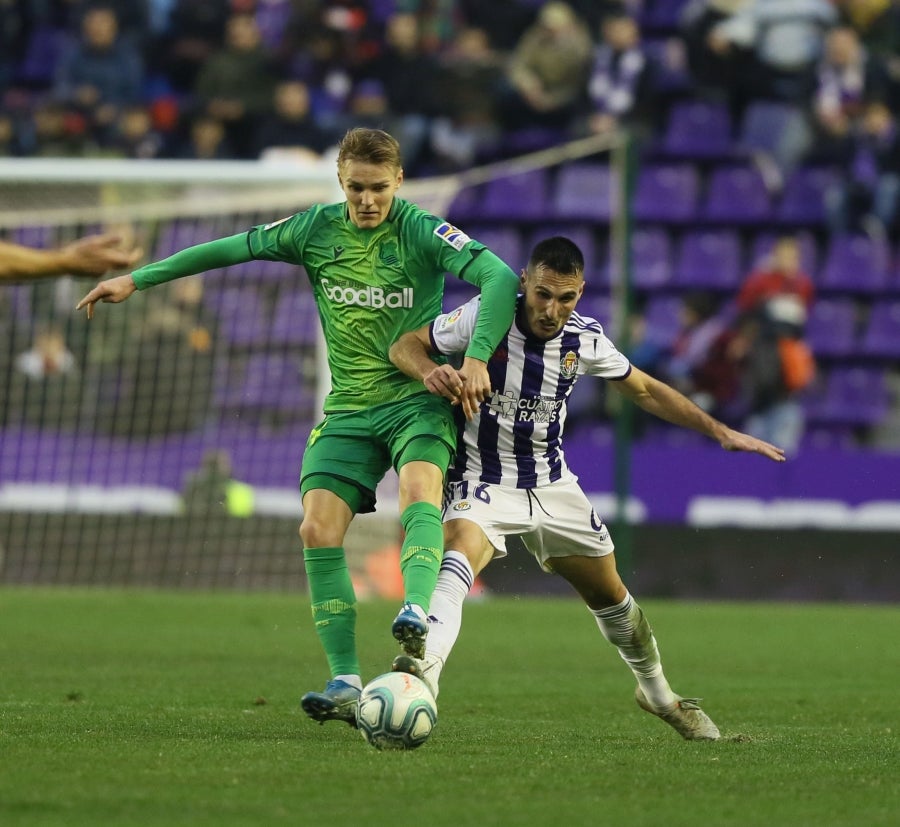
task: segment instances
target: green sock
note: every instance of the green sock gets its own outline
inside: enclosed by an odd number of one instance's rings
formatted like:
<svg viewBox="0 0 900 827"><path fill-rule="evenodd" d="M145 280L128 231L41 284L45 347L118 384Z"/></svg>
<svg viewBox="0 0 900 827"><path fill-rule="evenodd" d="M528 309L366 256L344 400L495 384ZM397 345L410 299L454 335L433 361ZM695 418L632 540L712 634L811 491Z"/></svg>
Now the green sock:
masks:
<svg viewBox="0 0 900 827"><path fill-rule="evenodd" d="M404 582L406 602L417 604L427 612L437 579L443 554L443 535L440 510L430 503L420 502L409 505L401 516L401 521L406 533L406 537L401 550L401 560L400 564Z"/></svg>
<svg viewBox="0 0 900 827"><path fill-rule="evenodd" d="M308 579L312 613L316 632L325 651L332 677L339 675L360 675L360 669L355 640L356 599L343 547L309 548L304 550L305 567Z"/></svg>

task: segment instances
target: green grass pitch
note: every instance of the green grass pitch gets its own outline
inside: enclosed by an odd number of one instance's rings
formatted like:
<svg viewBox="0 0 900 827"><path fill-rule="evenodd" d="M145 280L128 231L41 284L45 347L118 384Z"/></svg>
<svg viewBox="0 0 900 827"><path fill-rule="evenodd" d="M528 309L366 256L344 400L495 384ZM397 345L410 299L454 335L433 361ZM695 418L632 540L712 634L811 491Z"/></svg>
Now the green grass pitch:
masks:
<svg viewBox="0 0 900 827"><path fill-rule="evenodd" d="M297 707L302 691L322 688L326 675L304 595L17 589L0 589L0 825L23 825L384 825L691 825L875 826L900 824L900 759L898 729L900 610L893 606L732 604L642 601L661 646L669 680L682 695L700 695L725 736L718 743L688 743L633 704L633 679L577 599L494 598L467 606L463 633L443 678L437 729L425 747L410 753L377 753L344 724L315 725ZM360 604L358 637L367 679L386 670L397 649L388 630L396 605L374 602Z"/></svg>

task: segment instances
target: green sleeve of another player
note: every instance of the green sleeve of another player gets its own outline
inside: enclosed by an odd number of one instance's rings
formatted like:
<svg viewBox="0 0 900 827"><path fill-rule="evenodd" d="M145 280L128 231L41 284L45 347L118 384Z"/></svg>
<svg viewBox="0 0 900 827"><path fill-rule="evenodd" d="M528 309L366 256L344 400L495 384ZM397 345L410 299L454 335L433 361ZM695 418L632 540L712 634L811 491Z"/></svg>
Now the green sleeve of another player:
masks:
<svg viewBox="0 0 900 827"><path fill-rule="evenodd" d="M513 322L519 281L510 267L489 250L485 249L479 252L465 269L463 276L466 281L479 286L482 297L478 318L471 342L464 355L487 362Z"/></svg>
<svg viewBox="0 0 900 827"><path fill-rule="evenodd" d="M243 233L190 247L160 261L137 269L132 274L136 289L141 290L179 278L252 260L253 257L248 242L248 232Z"/></svg>

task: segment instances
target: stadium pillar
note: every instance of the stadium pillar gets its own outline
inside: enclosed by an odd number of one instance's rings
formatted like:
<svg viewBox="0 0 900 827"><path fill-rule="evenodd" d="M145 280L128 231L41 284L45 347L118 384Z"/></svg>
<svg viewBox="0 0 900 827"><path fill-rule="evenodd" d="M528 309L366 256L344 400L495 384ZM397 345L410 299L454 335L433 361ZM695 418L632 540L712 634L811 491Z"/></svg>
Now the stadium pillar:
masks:
<svg viewBox="0 0 900 827"><path fill-rule="evenodd" d="M633 307L632 246L633 218L632 207L637 165L636 139L626 132L612 150L611 163L616 185L613 189L614 206L611 230L612 252L612 281L613 333L620 350L626 354L630 353L631 347L629 322ZM613 397L615 406L614 481L616 508L612 524L618 567L627 578L633 567L633 534L628 512L631 484L631 455L633 436L634 405L630 401L617 394Z"/></svg>

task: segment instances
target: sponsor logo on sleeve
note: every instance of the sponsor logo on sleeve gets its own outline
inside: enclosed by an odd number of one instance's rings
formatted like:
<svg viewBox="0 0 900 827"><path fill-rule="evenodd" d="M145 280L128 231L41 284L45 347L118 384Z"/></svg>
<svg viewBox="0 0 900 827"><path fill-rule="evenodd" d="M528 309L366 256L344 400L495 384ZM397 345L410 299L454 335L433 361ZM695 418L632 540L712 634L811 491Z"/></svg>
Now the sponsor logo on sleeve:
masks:
<svg viewBox="0 0 900 827"><path fill-rule="evenodd" d="M263 229L265 230L269 230L289 220L292 216L288 216L283 218L265 225Z"/></svg>
<svg viewBox="0 0 900 827"><path fill-rule="evenodd" d="M457 308L451 313L443 317L440 326L440 330L444 330L451 327L457 323L462 316L463 308Z"/></svg>
<svg viewBox="0 0 900 827"><path fill-rule="evenodd" d="M470 237L460 230L448 222L443 222L434 230L434 234L458 251L462 250L465 245L471 241Z"/></svg>

